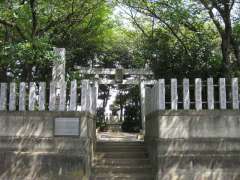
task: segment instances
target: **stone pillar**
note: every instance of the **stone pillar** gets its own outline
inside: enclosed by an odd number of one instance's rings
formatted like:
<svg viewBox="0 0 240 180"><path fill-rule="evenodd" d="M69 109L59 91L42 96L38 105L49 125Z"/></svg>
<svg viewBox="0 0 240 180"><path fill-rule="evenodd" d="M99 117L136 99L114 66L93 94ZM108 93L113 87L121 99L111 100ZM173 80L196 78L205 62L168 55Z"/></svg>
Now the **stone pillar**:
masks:
<svg viewBox="0 0 240 180"><path fill-rule="evenodd" d="M61 85L64 85L65 79L65 55L66 53L65 48L54 48L55 53L57 57L53 64L52 77L52 82L56 83L55 90L56 96L55 107L54 109L56 110L60 110L61 111L66 108L63 108L62 105L64 104L60 105L60 100L61 96L60 93L64 91L60 89L66 87L61 87ZM54 90L52 90L52 94L54 91ZM61 97L64 98L66 97Z"/></svg>
<svg viewBox="0 0 240 180"><path fill-rule="evenodd" d="M140 94L141 98L140 96L141 104L141 112L142 128L143 134L145 134L145 119L146 111L145 106L146 108L145 103L145 82L143 81L141 81L140 86Z"/></svg>
<svg viewBox="0 0 240 180"><path fill-rule="evenodd" d="M55 52L58 57L56 61L54 61L53 66L52 77L52 81L58 82L61 81L65 81L65 52L66 54L65 48L54 48L54 50Z"/></svg>

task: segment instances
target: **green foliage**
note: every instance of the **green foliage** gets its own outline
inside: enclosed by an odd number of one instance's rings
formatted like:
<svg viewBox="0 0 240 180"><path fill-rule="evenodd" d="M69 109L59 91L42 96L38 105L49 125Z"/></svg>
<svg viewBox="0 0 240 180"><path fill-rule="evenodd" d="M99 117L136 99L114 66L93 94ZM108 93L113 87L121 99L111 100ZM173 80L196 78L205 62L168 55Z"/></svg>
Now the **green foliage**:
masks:
<svg viewBox="0 0 240 180"><path fill-rule="evenodd" d="M165 78L169 79L175 77L182 79L182 78L187 77L193 78L200 77L219 76L219 70L221 63L217 46L218 41L213 41L215 34L209 30L198 34L192 33L186 30L184 31L185 41L184 40L185 47L178 41L169 33L165 30L160 28L155 31L155 36L149 40L149 38L143 41L142 51L145 59L148 59L154 72L157 78ZM186 46L189 51L185 51Z"/></svg>
<svg viewBox="0 0 240 180"><path fill-rule="evenodd" d="M128 90L128 92L123 96L125 96L126 104L125 106L124 121L122 125L122 130L126 132L139 132L141 128L141 114L140 97L139 86L136 86Z"/></svg>
<svg viewBox="0 0 240 180"><path fill-rule="evenodd" d="M36 80L45 80L51 78L51 74L45 72L49 72L51 69L49 69L49 64L52 64L53 59L57 59L54 54L52 46L48 42L45 38L41 38L39 39L35 39L34 45L32 42L25 40L27 41L18 42L6 43L2 46L0 54L0 63L2 67L7 68L7 72L9 76L9 78L14 77L14 80L30 80L27 76L26 71L32 71L32 77L31 79ZM34 66L34 70L33 71L31 70ZM8 79L3 79L4 82Z"/></svg>

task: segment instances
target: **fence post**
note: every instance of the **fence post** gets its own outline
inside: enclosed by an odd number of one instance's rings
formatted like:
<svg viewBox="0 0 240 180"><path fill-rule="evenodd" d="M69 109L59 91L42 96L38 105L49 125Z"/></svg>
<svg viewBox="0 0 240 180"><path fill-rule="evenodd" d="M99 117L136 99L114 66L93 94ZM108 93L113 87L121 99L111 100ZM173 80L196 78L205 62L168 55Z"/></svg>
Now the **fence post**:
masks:
<svg viewBox="0 0 240 180"><path fill-rule="evenodd" d="M64 81L60 81L59 83L58 81L58 86L60 89L60 94L59 105L58 110L61 111L65 111L66 109L66 93L67 83Z"/></svg>
<svg viewBox="0 0 240 180"><path fill-rule="evenodd" d="M190 96L189 83L189 79L183 79L183 104L184 110L189 110L190 108Z"/></svg>
<svg viewBox="0 0 240 180"><path fill-rule="evenodd" d="M84 111L88 111L89 113L90 108L90 104L89 100L90 92L89 94L90 87L89 87L90 85L89 80L82 80L81 95L81 110Z"/></svg>
<svg viewBox="0 0 240 180"><path fill-rule="evenodd" d="M196 78L195 81L195 106L196 110L202 110L202 82L200 78Z"/></svg>
<svg viewBox="0 0 240 180"><path fill-rule="evenodd" d="M178 108L178 96L177 83L177 79L171 79L171 109L173 110L177 110Z"/></svg>
<svg viewBox="0 0 240 180"><path fill-rule="evenodd" d="M220 109L224 109L222 110L226 109L226 85L225 78L220 78L219 81L219 95L220 105Z"/></svg>
<svg viewBox="0 0 240 180"><path fill-rule="evenodd" d="M36 84L34 82L30 82L29 89L29 105L28 103L29 106L28 107L29 111L34 111L35 110L36 98Z"/></svg>
<svg viewBox="0 0 240 180"><path fill-rule="evenodd" d="M239 94L238 90L239 92L238 87L238 78L233 78L232 81L232 106L234 110L238 110L239 108L239 96L238 92Z"/></svg>
<svg viewBox="0 0 240 180"><path fill-rule="evenodd" d="M7 100L7 83L1 83L0 86L0 111L5 111L6 110Z"/></svg>
<svg viewBox="0 0 240 180"><path fill-rule="evenodd" d="M46 106L45 108L46 98L46 83L44 82L40 82L39 85L39 110L41 111L45 111L45 110Z"/></svg>
<svg viewBox="0 0 240 180"><path fill-rule="evenodd" d="M71 81L70 100L70 105L69 110L72 111L76 111L77 107L77 82L78 81L75 80Z"/></svg>
<svg viewBox="0 0 240 180"><path fill-rule="evenodd" d="M16 109L16 84L17 83L13 82L11 83L10 84L9 100L9 111L15 111Z"/></svg>
<svg viewBox="0 0 240 180"><path fill-rule="evenodd" d="M161 110L165 110L165 81L164 79L160 79L158 82L158 97L160 97L156 100L159 101L159 105L158 109Z"/></svg>
<svg viewBox="0 0 240 180"><path fill-rule="evenodd" d="M97 113L96 112L97 101L96 100L96 88L94 83L91 87L90 85L90 112L93 114Z"/></svg>
<svg viewBox="0 0 240 180"><path fill-rule="evenodd" d="M56 109L56 82L52 82L54 81L50 82L50 86L49 101L49 111L55 111Z"/></svg>
<svg viewBox="0 0 240 180"><path fill-rule="evenodd" d="M26 101L26 84L25 82L21 82L19 86L19 111L25 111L26 109L26 103L25 105Z"/></svg>
<svg viewBox="0 0 240 180"><path fill-rule="evenodd" d="M207 94L208 108L209 110L213 110L214 108L214 85L213 78L208 78L207 81Z"/></svg>

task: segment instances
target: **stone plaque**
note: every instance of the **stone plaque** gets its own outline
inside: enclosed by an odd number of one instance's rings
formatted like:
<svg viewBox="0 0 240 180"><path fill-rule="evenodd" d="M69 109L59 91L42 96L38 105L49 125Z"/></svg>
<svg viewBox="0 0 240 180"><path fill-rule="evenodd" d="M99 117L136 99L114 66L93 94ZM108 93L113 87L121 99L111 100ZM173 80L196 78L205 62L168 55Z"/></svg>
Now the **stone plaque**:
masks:
<svg viewBox="0 0 240 180"><path fill-rule="evenodd" d="M78 136L80 135L79 124L79 118L69 118L65 117L63 118L55 118L54 123L54 136Z"/></svg>

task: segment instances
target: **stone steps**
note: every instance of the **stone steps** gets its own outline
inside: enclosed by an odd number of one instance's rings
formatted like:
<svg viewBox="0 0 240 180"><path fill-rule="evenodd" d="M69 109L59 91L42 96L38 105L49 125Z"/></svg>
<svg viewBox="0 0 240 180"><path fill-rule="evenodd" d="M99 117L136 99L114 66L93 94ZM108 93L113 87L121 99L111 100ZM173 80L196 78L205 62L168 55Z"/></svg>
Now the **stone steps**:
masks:
<svg viewBox="0 0 240 180"><path fill-rule="evenodd" d="M145 152L145 147L143 146L132 147L130 148L127 146L113 146L111 147L98 147L96 148L96 152L120 152L118 151L123 152Z"/></svg>
<svg viewBox="0 0 240 180"><path fill-rule="evenodd" d="M151 164L145 149L143 142L98 142L96 146L96 152L94 156L93 166L92 171L93 177L92 175L91 180L154 180L153 176Z"/></svg>
<svg viewBox="0 0 240 180"><path fill-rule="evenodd" d="M132 174L133 175L120 174L114 175L116 174L104 174L100 175L96 177L92 177L92 179L90 180L154 180L153 176L152 175Z"/></svg>
<svg viewBox="0 0 240 180"><path fill-rule="evenodd" d="M133 158L138 159L144 159L148 157L147 154L148 153L142 152L107 152L101 153L97 152L96 154L95 152L96 158L96 159L107 158L115 158L122 159L120 158L125 159L129 159Z"/></svg>
<svg viewBox="0 0 240 180"><path fill-rule="evenodd" d="M135 158L129 159L119 159L113 158L115 159L111 158L106 158L102 159L98 159L100 160L95 159L94 161L94 165L119 165L117 166L126 165L130 165L134 166L138 165L142 164L140 165L146 165L144 164L148 165L150 164L150 160L148 158L138 159L133 159Z"/></svg>
<svg viewBox="0 0 240 180"><path fill-rule="evenodd" d="M122 146L129 146L127 147L131 146L129 147L136 146L144 146L144 142L143 141L131 142L121 142L123 141L119 142L115 142L103 141L99 141L101 142L97 142L97 146L102 146L102 145L110 147L115 146L119 146L117 147Z"/></svg>
<svg viewBox="0 0 240 180"><path fill-rule="evenodd" d="M113 165L115 166L107 166L97 165L99 166L95 166L93 170L95 174L104 173L106 173L111 172L112 174L121 173L128 173L126 174L139 173L143 174L146 173L151 173L151 167L150 165L146 166L140 166L142 165L136 166L129 166L131 165L127 166L125 165L119 166Z"/></svg>

